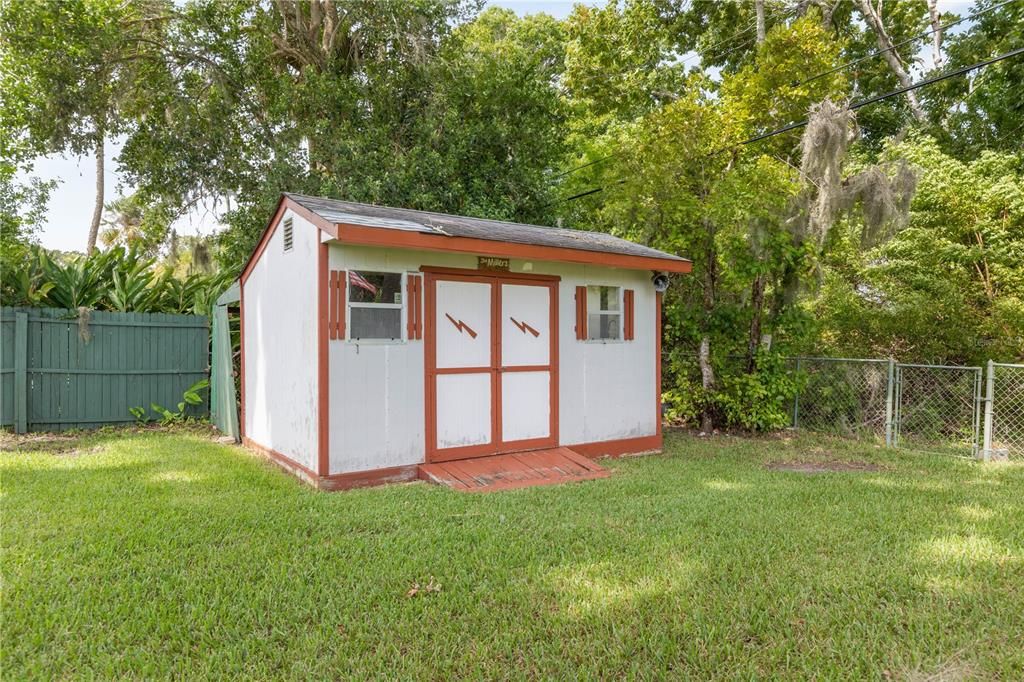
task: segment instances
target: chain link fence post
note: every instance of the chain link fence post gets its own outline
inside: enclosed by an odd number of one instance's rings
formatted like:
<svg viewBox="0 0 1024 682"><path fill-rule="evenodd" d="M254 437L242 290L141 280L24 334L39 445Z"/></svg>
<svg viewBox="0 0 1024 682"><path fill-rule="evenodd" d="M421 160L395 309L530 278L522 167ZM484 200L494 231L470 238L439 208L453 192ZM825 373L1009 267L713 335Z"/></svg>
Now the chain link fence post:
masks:
<svg viewBox="0 0 1024 682"><path fill-rule="evenodd" d="M982 459L987 462L991 459L994 394L995 378L994 374L995 370L993 360L987 361L985 404L983 446Z"/></svg>
<svg viewBox="0 0 1024 682"><path fill-rule="evenodd" d="M887 380L886 412L885 421L885 444L887 448L893 447L893 425L894 403L895 362L891 357L888 359Z"/></svg>

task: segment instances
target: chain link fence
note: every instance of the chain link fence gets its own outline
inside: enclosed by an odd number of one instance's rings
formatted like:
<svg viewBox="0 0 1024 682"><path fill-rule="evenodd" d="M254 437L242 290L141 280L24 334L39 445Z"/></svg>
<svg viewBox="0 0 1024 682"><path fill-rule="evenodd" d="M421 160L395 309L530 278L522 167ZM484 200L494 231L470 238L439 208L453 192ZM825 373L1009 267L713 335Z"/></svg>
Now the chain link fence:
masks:
<svg viewBox="0 0 1024 682"><path fill-rule="evenodd" d="M993 457L999 458L1024 459L1024 365L988 362L985 398L984 442L983 454L986 459Z"/></svg>
<svg viewBox="0 0 1024 682"><path fill-rule="evenodd" d="M897 364L895 368L894 432L892 444L917 449L951 448L957 450L969 450L972 455L977 454L981 399L982 367Z"/></svg>
<svg viewBox="0 0 1024 682"><path fill-rule="evenodd" d="M834 433L849 438L886 438L887 420L888 388L891 383L889 361L868 359L822 358L792 358L790 365L796 373L801 387L794 400L793 427L814 431Z"/></svg>
<svg viewBox="0 0 1024 682"><path fill-rule="evenodd" d="M796 394L793 398L791 428L835 434L847 438L876 441L887 446L945 452L968 456L1024 459L1024 365L988 362L988 367L900 363L890 359L799 357L786 360L786 372L795 379ZM696 356L676 353L668 377L676 384L668 388L682 394L700 394L700 377ZM745 370L742 358L731 356L715 362L716 384L722 386L727 378ZM690 405L692 413L699 400Z"/></svg>
<svg viewBox="0 0 1024 682"><path fill-rule="evenodd" d="M965 455L974 455L978 453L982 380L982 368L898 363L892 360L847 358L797 358L792 361L800 388L794 400L793 429L833 433L850 438L875 440L888 446L952 452Z"/></svg>

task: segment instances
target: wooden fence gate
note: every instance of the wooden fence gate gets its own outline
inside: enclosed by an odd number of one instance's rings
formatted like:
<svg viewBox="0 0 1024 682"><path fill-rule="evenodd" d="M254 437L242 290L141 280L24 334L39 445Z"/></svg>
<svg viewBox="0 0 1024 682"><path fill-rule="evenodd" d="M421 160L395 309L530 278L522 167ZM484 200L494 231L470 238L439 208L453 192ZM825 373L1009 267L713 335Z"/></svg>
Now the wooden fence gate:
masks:
<svg viewBox="0 0 1024 682"><path fill-rule="evenodd" d="M186 388L208 375L209 353L209 327L207 317L190 315L99 312L93 311L82 323L74 310L0 307L0 426L13 426L15 431L55 431L133 422L129 408L157 403L174 410ZM209 405L205 404L190 413L205 417Z"/></svg>

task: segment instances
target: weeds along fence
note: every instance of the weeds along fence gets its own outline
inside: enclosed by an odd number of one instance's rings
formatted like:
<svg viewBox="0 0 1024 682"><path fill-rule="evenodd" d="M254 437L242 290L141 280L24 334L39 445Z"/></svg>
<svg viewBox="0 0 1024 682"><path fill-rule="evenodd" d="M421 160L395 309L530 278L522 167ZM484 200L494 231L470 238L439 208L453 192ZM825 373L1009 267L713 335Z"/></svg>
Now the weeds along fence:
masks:
<svg viewBox="0 0 1024 682"><path fill-rule="evenodd" d="M149 411L152 402L174 410L185 390L208 374L209 352L209 325L206 317L194 315L92 312L81 318L75 310L0 307L0 426L12 426L16 432L69 430L136 421L128 410L139 405ZM190 412L196 416L206 416L206 403Z"/></svg>
<svg viewBox="0 0 1024 682"><path fill-rule="evenodd" d="M786 359L785 370L794 380L795 391L792 400L790 425L793 429L831 433L848 438L874 440L887 446L948 452L985 458L1024 458L1024 366L989 362L987 367L900 363L890 359L800 357ZM719 380L741 370L742 364L737 357L718 362L716 369ZM694 356L691 366L681 368L688 386L700 385Z"/></svg>

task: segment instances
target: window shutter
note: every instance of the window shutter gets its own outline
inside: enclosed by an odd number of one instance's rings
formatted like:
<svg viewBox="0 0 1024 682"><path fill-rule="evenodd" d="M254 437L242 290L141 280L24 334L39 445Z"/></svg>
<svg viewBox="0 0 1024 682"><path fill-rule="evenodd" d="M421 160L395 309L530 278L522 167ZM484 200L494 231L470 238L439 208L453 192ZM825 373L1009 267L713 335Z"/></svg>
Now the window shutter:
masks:
<svg viewBox="0 0 1024 682"><path fill-rule="evenodd" d="M345 271L332 270L329 274L329 318L328 323L330 340L345 339L346 292L347 277Z"/></svg>
<svg viewBox="0 0 1024 682"><path fill-rule="evenodd" d="M422 276L411 274L407 276L407 295L408 301L406 306L407 324L407 338L410 340L417 340L422 339L422 315L421 300Z"/></svg>
<svg viewBox="0 0 1024 682"><path fill-rule="evenodd" d="M629 341L634 340L635 336L634 329L634 290L630 289L626 289L623 294L624 312L624 330L623 339Z"/></svg>
<svg viewBox="0 0 1024 682"><path fill-rule="evenodd" d="M577 340L587 340L587 290L585 286L577 286L575 295L576 299L576 323L575 327Z"/></svg>

